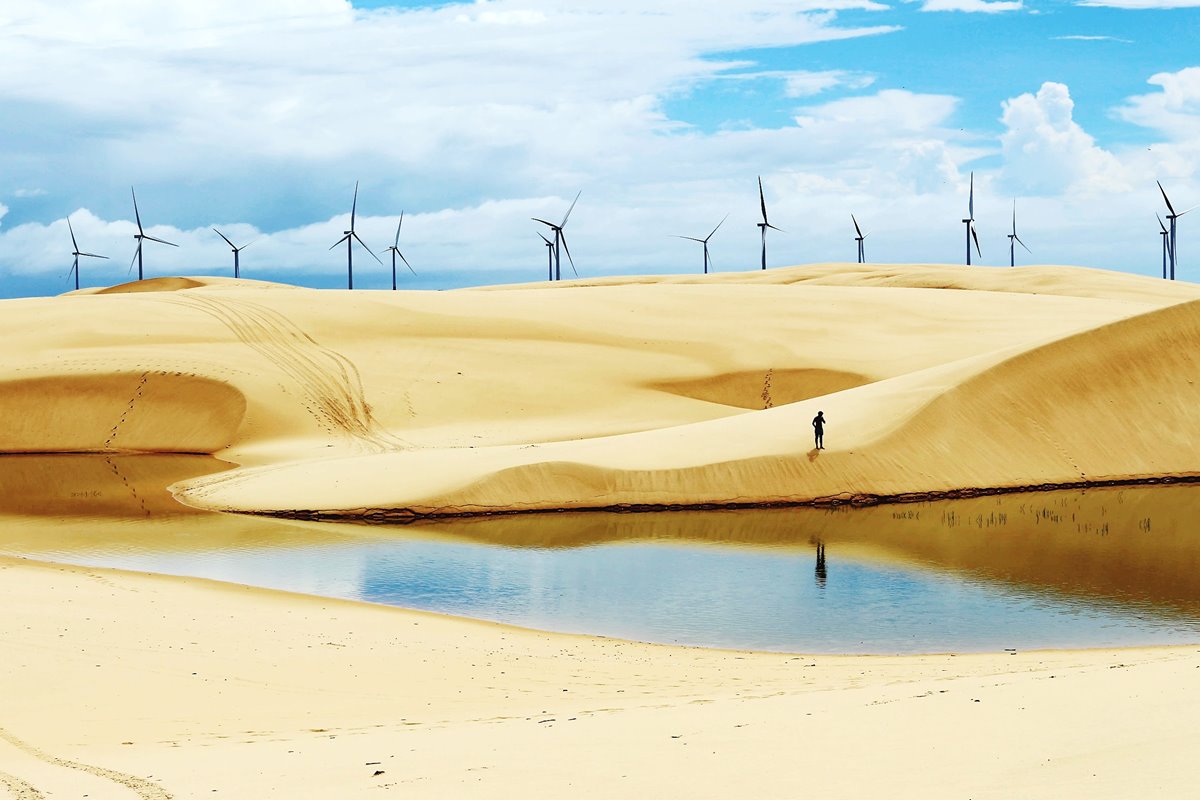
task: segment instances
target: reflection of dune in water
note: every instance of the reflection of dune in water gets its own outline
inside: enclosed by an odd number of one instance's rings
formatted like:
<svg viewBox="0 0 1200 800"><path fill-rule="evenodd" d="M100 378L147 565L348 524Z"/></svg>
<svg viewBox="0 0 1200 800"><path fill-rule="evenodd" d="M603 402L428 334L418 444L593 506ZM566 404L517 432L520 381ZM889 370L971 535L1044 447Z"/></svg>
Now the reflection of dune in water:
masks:
<svg viewBox="0 0 1200 800"><path fill-rule="evenodd" d="M285 525L263 518L222 515L190 508L175 501L167 487L182 479L223 471L234 466L211 457L186 455L10 455L0 457L0 551L26 555L79 551L208 551L258 546L315 544L345 537L332 531Z"/></svg>
<svg viewBox="0 0 1200 800"><path fill-rule="evenodd" d="M862 508L803 508L726 512L689 512L646 514L556 514L455 520L417 525L420 530L495 544L526 547L577 547L617 541L663 540L810 549L817 540L826 543L830 562L849 549L856 557L900 561L1030 587L1050 589L1074 595L1095 595L1122 600L1152 602L1200 611L1200 528L1195 511L1200 505L1200 489L1184 485L1020 494Z"/></svg>

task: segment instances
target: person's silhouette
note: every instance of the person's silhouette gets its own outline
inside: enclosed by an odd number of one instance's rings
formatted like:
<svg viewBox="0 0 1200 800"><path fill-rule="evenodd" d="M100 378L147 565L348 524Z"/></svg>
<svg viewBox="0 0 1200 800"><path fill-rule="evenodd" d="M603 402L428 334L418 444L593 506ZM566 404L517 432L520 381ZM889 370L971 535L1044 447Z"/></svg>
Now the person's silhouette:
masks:
<svg viewBox="0 0 1200 800"><path fill-rule="evenodd" d="M825 449L823 446L823 432L825 421L823 415L823 411L818 411L817 415L812 421L812 425L814 429L816 449Z"/></svg>

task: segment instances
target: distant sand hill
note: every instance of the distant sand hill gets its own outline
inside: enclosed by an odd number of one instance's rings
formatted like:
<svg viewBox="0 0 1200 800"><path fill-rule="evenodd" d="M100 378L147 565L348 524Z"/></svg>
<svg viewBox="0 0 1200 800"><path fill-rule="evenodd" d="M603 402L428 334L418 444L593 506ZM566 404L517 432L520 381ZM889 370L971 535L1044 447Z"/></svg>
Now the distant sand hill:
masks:
<svg viewBox="0 0 1200 800"><path fill-rule="evenodd" d="M214 455L241 468L174 484L188 504L223 510L332 516L434 514L593 508L799 503L1200 474L1200 286L1111 272L1065 267L988 268L831 264L706 276L611 278L445 292L321 291L215 278L165 278L47 298L2 301L6 356L0 368L0 453L181 453ZM827 416L826 451L814 451L810 421L819 409Z"/></svg>

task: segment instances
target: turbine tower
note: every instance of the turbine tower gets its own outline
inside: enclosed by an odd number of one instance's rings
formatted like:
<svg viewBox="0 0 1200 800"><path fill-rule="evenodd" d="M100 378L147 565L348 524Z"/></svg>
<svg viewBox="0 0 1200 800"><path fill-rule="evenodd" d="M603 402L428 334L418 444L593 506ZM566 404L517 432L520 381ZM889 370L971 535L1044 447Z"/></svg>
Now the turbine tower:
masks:
<svg viewBox="0 0 1200 800"><path fill-rule="evenodd" d="M853 214L851 214L852 220L856 233L855 240L857 244L857 263L865 263L865 256L864 241L867 234L863 234Z"/></svg>
<svg viewBox="0 0 1200 800"><path fill-rule="evenodd" d="M553 250L554 254L554 280L561 280L561 250L565 250L574 274L578 277L566 240L564 229L569 217L581 194L580 190L568 209L561 223L557 225L540 218L531 218L535 221L548 226L553 230L554 234Z"/></svg>
<svg viewBox="0 0 1200 800"><path fill-rule="evenodd" d="M142 254L143 244L143 240L148 240L164 244L175 247L179 245L154 237L145 234L140 220L140 216L136 200L136 194L131 186L131 192L135 213L135 218L138 230L134 237L137 242L136 250L130 268L131 270L135 262L138 268L138 281L143 280L143 258Z"/></svg>
<svg viewBox="0 0 1200 800"><path fill-rule="evenodd" d="M74 260L71 270L74 274L75 280L75 291L80 289L79 260L80 257L90 257L108 260L109 257L85 252L79 250L72 226L68 216L67 220L73 246L73 252ZM70 278L71 273L66 277Z"/></svg>
<svg viewBox="0 0 1200 800"><path fill-rule="evenodd" d="M971 247L972 239L974 239L976 251L981 259L981 254L977 234L974 223L973 200L973 171L970 176L969 212L968 218L961 220L966 226L966 265L971 266Z"/></svg>
<svg viewBox="0 0 1200 800"><path fill-rule="evenodd" d="M1012 232L1007 235L1010 240L1010 267L1015 267L1015 244L1020 244L1026 251L1032 253L1029 249L1019 238L1016 231L1016 200L1014 199L1013 205Z"/></svg>
<svg viewBox="0 0 1200 800"><path fill-rule="evenodd" d="M402 210L398 224L393 245L385 249L385 252L391 253L392 285L393 290L397 290L397 278L396 257L399 256L412 273L416 276L415 271L398 248L398 241L403 220L404 211Z"/></svg>
<svg viewBox="0 0 1200 800"><path fill-rule="evenodd" d="M539 232L538 234L545 244L548 252L548 281L554 281L554 243Z"/></svg>
<svg viewBox="0 0 1200 800"><path fill-rule="evenodd" d="M674 237L698 242L703 245L703 273L708 274L711 262L709 252L708 243L711 238L726 220L729 215L727 214L710 233L709 235L702 239L694 237L684 236L676 236Z"/></svg>
<svg viewBox="0 0 1200 800"><path fill-rule="evenodd" d="M1160 235L1162 239L1162 278L1167 280L1168 274L1168 259L1170 251L1169 232L1160 216L1156 214L1160 227Z"/></svg>
<svg viewBox="0 0 1200 800"><path fill-rule="evenodd" d="M758 180L760 195L760 204L763 221L755 225L760 228L762 244L761 267L762 271L766 269L766 231L768 228L783 232L782 230L770 224L768 220L761 177L759 175Z"/></svg>
<svg viewBox="0 0 1200 800"><path fill-rule="evenodd" d="M344 231L344 236L332 245L329 249L332 250L343 242L347 244L348 274L348 289L353 290L352 248L355 240L362 246L383 266L383 262L379 258L361 239L355 230L356 208L358 184L356 180L349 230Z"/></svg>
<svg viewBox="0 0 1200 800"><path fill-rule="evenodd" d="M234 245L225 235L215 228L212 229L231 247L234 259L234 278L240 278L240 261L239 256L240 252L254 242L239 247Z"/></svg>
<svg viewBox="0 0 1200 800"><path fill-rule="evenodd" d="M1169 275L1170 281L1175 279L1177 263L1177 240L1176 236L1177 228L1176 220L1197 207L1195 206L1177 214L1174 209L1160 182L1156 181L1166 204L1169 212L1166 218L1169 222L1169 262L1170 266Z"/></svg>

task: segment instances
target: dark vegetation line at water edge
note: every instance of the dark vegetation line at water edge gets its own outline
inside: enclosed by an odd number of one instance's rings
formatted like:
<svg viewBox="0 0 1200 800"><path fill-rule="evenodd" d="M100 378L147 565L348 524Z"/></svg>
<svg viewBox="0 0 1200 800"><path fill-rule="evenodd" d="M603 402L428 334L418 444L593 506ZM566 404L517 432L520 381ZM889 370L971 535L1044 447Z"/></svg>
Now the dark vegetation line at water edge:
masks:
<svg viewBox="0 0 1200 800"><path fill-rule="evenodd" d="M314 510L292 509L260 510L223 510L229 513L289 519L387 525L404 525L429 520L511 516L521 515L605 512L618 514L796 508L864 507L1011 494L1093 488L1166 484L1200 484L1200 473L1182 473L1170 475L1073 481L993 487L975 487L884 495L867 493L848 493L805 500L790 500L747 502L742 501L665 504L616 504L562 508L509 508L459 509L442 511L420 512L407 508L385 509Z"/></svg>

